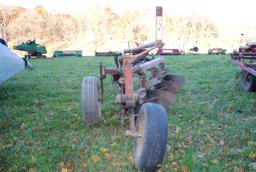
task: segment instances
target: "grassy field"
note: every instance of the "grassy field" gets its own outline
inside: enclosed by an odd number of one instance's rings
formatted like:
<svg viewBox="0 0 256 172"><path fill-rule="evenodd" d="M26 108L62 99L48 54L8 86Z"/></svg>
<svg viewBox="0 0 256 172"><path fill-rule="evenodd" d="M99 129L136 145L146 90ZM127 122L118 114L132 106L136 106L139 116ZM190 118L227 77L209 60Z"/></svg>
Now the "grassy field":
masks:
<svg viewBox="0 0 256 172"><path fill-rule="evenodd" d="M30 60L34 67L32 71L23 71L7 82L0 86L0 171L60 171L64 172L71 171L87 171L91 172L98 171L104 172L113 171L135 171L132 159L132 140L124 136L127 126L121 126L115 116L119 111L113 100L116 94L115 90L111 83L111 76L105 82L105 103L103 107L104 122L93 128L87 127L82 118L80 102L80 86L83 77L87 75L98 75L97 63L104 62L108 67L115 66L111 57L97 58L54 59L44 60L36 59ZM219 171L256 171L256 93L244 93L237 78L236 67L231 64L229 56L186 55L174 57L166 57L167 64L177 74L186 77L187 83L183 89L178 95L178 102L168 110L169 116L169 134L168 151L164 162L161 171Z"/></svg>

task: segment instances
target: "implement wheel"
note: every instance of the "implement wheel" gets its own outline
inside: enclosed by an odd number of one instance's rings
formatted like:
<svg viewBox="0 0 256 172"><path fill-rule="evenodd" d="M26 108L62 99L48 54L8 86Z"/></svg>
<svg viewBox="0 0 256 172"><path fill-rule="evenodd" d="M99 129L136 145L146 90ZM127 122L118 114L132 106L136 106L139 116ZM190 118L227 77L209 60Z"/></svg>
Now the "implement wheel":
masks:
<svg viewBox="0 0 256 172"><path fill-rule="evenodd" d="M134 156L135 164L138 169L147 171L149 172L157 170L160 166L164 158L167 146L168 132L168 124L167 113L163 106L158 104L150 103L144 103L139 111L139 115L136 122L136 131L139 135L134 140Z"/></svg>
<svg viewBox="0 0 256 172"><path fill-rule="evenodd" d="M85 121L89 124L93 124L98 123L101 119L101 103L99 99L100 95L100 88L98 80L98 78L91 76L87 77L85 77L82 82L81 94L82 104L82 110Z"/></svg>
<svg viewBox="0 0 256 172"><path fill-rule="evenodd" d="M248 92L252 92L256 90L256 77L252 75L246 71L242 70L240 78L240 82L242 87L244 90L244 91Z"/></svg>

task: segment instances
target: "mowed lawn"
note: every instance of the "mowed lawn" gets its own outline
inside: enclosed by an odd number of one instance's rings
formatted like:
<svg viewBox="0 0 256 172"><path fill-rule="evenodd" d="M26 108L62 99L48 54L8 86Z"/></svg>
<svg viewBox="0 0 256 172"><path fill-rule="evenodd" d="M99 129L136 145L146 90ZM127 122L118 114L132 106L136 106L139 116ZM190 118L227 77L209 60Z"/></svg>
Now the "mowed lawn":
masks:
<svg viewBox="0 0 256 172"><path fill-rule="evenodd" d="M84 123L81 111L80 96L81 82L84 76L93 75L97 76L99 72L97 65L101 61L109 67L114 67L114 60L110 57L87 57L85 58L51 59L36 59L30 60L34 67L33 71L23 71L8 81L0 86L0 171L46 171L87 171L91 172L98 171L104 172L115 171L135 171L134 164L132 159L133 143L132 139L126 138L124 133L128 126L121 126L116 116L119 112L118 106L114 104L114 99L117 92L111 83L111 75L105 81L105 101L103 109L104 122L92 128ZM256 171L256 93L247 93L242 90L237 75L236 67L231 64L229 56L189 55L183 56L165 57L167 64L176 74L184 76L187 80L186 85L178 95L177 103L168 109L169 119L169 137L167 154L161 169L163 171L218 171Z"/></svg>

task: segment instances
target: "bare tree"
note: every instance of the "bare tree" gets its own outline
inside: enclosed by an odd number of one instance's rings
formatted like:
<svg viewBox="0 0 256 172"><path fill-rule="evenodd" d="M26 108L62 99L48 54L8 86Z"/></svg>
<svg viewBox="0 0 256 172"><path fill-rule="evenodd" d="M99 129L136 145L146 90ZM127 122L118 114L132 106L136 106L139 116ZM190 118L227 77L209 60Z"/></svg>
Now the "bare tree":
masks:
<svg viewBox="0 0 256 172"><path fill-rule="evenodd" d="M10 14L10 13L7 7L3 5L2 6L1 4L0 9L2 13L1 14L2 18L1 21L2 19L1 24L1 30L0 34L1 34L0 36L5 40L7 40L7 28L6 30L8 22L8 18Z"/></svg>

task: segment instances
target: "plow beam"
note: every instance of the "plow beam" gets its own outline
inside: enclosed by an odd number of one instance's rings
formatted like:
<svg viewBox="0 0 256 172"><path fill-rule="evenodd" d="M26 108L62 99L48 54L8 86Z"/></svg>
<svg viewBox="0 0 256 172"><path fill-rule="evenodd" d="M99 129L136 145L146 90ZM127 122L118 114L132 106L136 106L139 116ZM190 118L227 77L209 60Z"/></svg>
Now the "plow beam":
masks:
<svg viewBox="0 0 256 172"><path fill-rule="evenodd" d="M133 71L138 73L147 71L148 70L152 68L153 67L157 66L162 63L164 63L164 59L162 58L156 58L156 59L146 62L145 63L134 66L134 67Z"/></svg>

